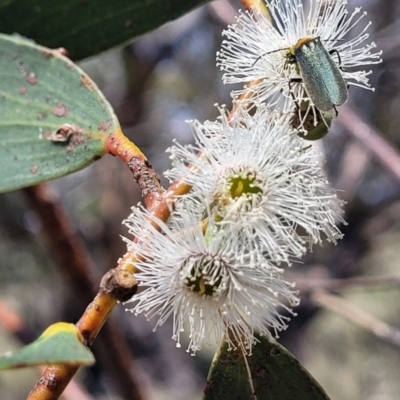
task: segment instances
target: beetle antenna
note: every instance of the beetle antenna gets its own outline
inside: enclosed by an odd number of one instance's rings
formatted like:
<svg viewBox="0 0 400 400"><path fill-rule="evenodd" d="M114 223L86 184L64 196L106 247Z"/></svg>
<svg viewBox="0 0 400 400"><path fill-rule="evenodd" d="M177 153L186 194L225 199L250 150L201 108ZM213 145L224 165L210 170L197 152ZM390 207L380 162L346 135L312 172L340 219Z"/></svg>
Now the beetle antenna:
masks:
<svg viewBox="0 0 400 400"><path fill-rule="evenodd" d="M290 48L282 48L284 49L279 49L268 52L265 53L258 57L257 58L251 66L252 67L263 57L269 54L281 51L287 50Z"/></svg>

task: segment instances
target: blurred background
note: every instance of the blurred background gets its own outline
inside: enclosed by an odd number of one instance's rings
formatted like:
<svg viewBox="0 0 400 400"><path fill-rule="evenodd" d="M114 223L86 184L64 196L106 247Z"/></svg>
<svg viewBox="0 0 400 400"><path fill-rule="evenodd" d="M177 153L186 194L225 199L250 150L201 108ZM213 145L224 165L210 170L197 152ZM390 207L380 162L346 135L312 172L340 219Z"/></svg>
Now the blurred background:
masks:
<svg viewBox="0 0 400 400"><path fill-rule="evenodd" d="M376 131L398 153L400 145L399 125L400 45L400 2L381 0L349 0L349 9L360 6L368 12L367 20L371 20L370 37L383 52L383 63L372 67L373 73L370 77L375 93L351 86L349 102L341 107L328 135L316 144L326 156L326 174L332 185L346 202L345 218L349 225L341 227L346 237L335 246L325 243L288 271L288 279L297 282L303 298L288 330L282 334L280 342L294 353L325 389L332 400L391 400L400 398L400 347L360 327L358 319L362 310L375 317L369 324L372 330L381 321L391 326L394 336L400 328L400 284L395 282L400 266L400 177L373 153L376 147L360 139L357 133L372 134ZM238 1L216 0L140 38L126 47L112 50L80 63L101 89L116 111L125 134L143 150L160 176L171 165L165 150L175 137L180 143L191 143L190 130L185 120L194 118L203 121L218 116L214 103L231 105L230 92L234 87L222 85L221 72L215 66L215 55L222 41L221 33L243 7ZM0 194L0 354L35 338L49 325L57 321L77 322L89 301L66 278L69 272L60 270L50 243L44 235L42 222L32 206L29 189ZM74 232L85 246L95 289L106 270L114 267L127 248L119 236L128 236L127 229L120 223L129 216L131 207L141 201L140 193L128 169L119 159L107 155L87 169L47 184L58 202L71 220ZM204 349L193 358L183 348L177 349L171 338L171 322L153 332L154 322L124 312L124 306L118 306L106 326L125 356L122 365L128 365L128 375L136 376L146 398L154 400L187 400L200 399L214 349ZM77 379L83 386L87 399L131 399L105 350L107 343L99 338L92 347L98 362L94 367L80 371ZM35 369L0 373L0 399L19 400L24 398L39 377ZM338 284L332 292L340 296L342 313L332 311L331 297L317 298L315 292L332 279L358 279L354 285ZM383 147L383 153L393 157L390 147ZM378 283L365 286L363 279Z"/></svg>

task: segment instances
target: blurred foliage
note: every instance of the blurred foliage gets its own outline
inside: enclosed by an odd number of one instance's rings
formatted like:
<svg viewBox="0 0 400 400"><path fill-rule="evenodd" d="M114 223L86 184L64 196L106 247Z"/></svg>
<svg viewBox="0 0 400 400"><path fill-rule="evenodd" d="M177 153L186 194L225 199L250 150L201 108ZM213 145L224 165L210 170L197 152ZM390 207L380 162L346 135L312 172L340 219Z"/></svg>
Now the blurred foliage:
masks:
<svg viewBox="0 0 400 400"><path fill-rule="evenodd" d="M223 86L220 72L215 66L215 54L222 40L221 33L228 23L233 23L239 4L218 0L139 39L123 49L113 50L81 63L82 68L94 79L113 106L126 134L140 146L160 174L170 165L165 151L175 137L183 144L191 141L190 130L184 121L188 119L213 120L217 114L214 103L230 103L229 93L233 86ZM333 123L328 136L314 145L322 147L327 159L327 175L332 184L347 201L345 218L349 225L342 227L346 237L336 246L327 244L307 256L302 264L291 267L291 279L338 278L372 275L395 275L399 269L400 201L400 188L371 156L340 127L340 116ZM400 397L397 374L399 353L374 337L331 313L320 312L305 297L280 342L292 352L316 378L332 400L392 400ZM22 314L29 328L37 334L55 320L77 321L82 310L75 308L73 288L64 286L59 273L48 258L46 244L41 238L41 227L25 200L23 191L0 195L0 299L11 305ZM77 234L83 238L91 258L92 273L96 281L126 250L119 236L128 234L120 222L128 216L130 207L140 202L140 195L129 171L119 159L106 157L83 171L50 183L75 224ZM202 351L195 357L175 348L169 324L152 333L155 322L123 312L123 306L113 312L113 317L124 332L141 369L146 372L151 398L159 400L187 400L200 399L213 349ZM371 37L384 52L382 64L373 67L371 78L375 93L351 87L349 104L399 150L400 144L398 113L400 76L398 43L400 39L399 2L352 0L348 7L363 6L372 22ZM400 329L398 290L353 290L345 291L345 298ZM84 372L83 380L96 397L117 398L114 384L104 377L104 365L100 364ZM2 399L19 400L20 396L0 382Z"/></svg>
<svg viewBox="0 0 400 400"><path fill-rule="evenodd" d="M37 0L0 0L0 21L1 31L8 34L17 33L32 39L45 46L52 48L63 47L67 49L71 58L75 60L88 57L126 42L139 35L148 32L164 23L176 18L205 2L205 0L154 0L150 2L146 0L116 0L112 2L105 0L97 0L96 2L67 0L61 1Z"/></svg>

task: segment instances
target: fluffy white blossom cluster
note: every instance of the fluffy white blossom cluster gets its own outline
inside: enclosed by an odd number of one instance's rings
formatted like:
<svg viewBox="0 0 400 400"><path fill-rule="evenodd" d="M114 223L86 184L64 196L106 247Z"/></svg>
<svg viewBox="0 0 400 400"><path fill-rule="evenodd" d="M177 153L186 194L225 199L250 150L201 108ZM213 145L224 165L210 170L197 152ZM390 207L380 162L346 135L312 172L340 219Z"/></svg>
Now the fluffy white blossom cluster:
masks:
<svg viewBox="0 0 400 400"><path fill-rule="evenodd" d="M170 149L173 168L165 174L172 180L181 180L191 185L192 191L184 198L190 198L194 201L201 198L207 217L223 230L231 232L233 238L238 241L246 241L249 249L257 249L275 263L285 262L290 263L291 257L300 258L313 243L321 243L322 231L327 239L334 242L341 236L335 224L338 214L336 195L324 177L313 147L299 137L296 130L291 127L291 120L289 114L271 113L263 107L259 107L253 115L241 108L237 111L234 119L229 120L229 115L221 110L221 117L215 122L206 121L203 125L197 121L191 122L195 146L182 146L178 144ZM202 156L196 157L199 152Z"/></svg>
<svg viewBox="0 0 400 400"><path fill-rule="evenodd" d="M165 174L172 180L178 179L192 186L191 192L177 200L168 224L159 221L140 208L136 208L126 223L132 234L140 236L136 242L128 241L129 249L139 255L137 280L145 289L131 300L135 303L132 312L143 313L150 318L158 314L158 326L172 314L174 323L173 337L180 345L180 333L189 325L190 349L193 353L200 349L202 343L209 343L227 336L232 348L239 344L246 351L250 351L254 341L254 330L265 335L271 327L277 336L279 331L285 329L291 312L289 306L297 305L298 299L290 284L283 279L279 264L301 257L314 243L321 243L323 238L333 242L342 236L335 223L340 217L340 203L325 179L319 164L316 160L314 148L301 139L291 126L288 114L272 113L261 107L252 115L242 108L238 110L234 119L230 120L228 114L222 110L219 120L202 124L197 121L190 122L196 145L190 146L177 145L169 149L174 167Z"/></svg>
<svg viewBox="0 0 400 400"><path fill-rule="evenodd" d="M379 62L379 53L370 53L375 44L362 46L368 36L363 28L352 40L342 40L362 19L357 8L349 17L344 1L309 1L307 13L300 0L270 1L268 8L273 22L265 15L255 10L241 14L236 24L228 28L222 50L218 55L218 63L225 72L224 79L226 83L243 82L252 86L232 93L235 100L235 112L229 113L222 108L216 121L190 121L195 144L187 146L177 144L169 149L173 168L165 173L170 180L177 180L191 186L191 192L174 199L169 220L166 224L141 207L134 208L132 215L124 222L135 237L134 241L126 239L129 251L134 253L138 270L137 277L141 291L132 298L131 312L157 318L156 327L163 324L169 316L173 318L173 338L180 348L182 332L187 328L189 335L188 350L194 354L202 345L226 339L232 348L239 347L248 354L256 341L254 333L269 334L271 329L276 335L287 326L293 307L298 304L298 296L292 285L282 277L283 267L302 257L314 245L326 240L335 243L342 236L336 224L344 222L341 216L341 203L326 180L314 148L302 138L290 112L300 102L309 101L314 108L313 100L302 81L290 88L288 83L299 76L299 69L289 64L286 49L291 48L302 38L315 37L325 43L327 51L337 49L343 69L338 69L346 83L368 88L368 71L348 72L346 67ZM236 98L253 90L251 104Z"/></svg>
<svg viewBox="0 0 400 400"><path fill-rule="evenodd" d="M210 344L226 335L233 349L239 345L246 351L250 351L254 341L253 331L268 334L268 328L272 328L276 333L286 327L288 317L281 315L278 306L291 313L289 306L298 305L298 299L290 284L282 278L280 269L272 263L259 251L249 251L246 245L233 236L231 232L221 229L212 222L207 223L206 229L202 226L197 213L188 208L178 206L178 210L171 217L168 225L156 220L149 213L139 208L135 209L127 222L132 234L142 233L139 242L129 242L129 249L139 254L144 258L137 264L141 271L137 275L138 281L145 289L131 300L135 303L132 311L137 314L143 312L149 318L157 315L158 319L157 325L162 325L169 316L173 317L173 338L180 348L181 333L188 325L190 342L188 348L194 353L201 348L201 344ZM286 304L280 301L280 297L285 298ZM160 230L154 228L156 223Z"/></svg>

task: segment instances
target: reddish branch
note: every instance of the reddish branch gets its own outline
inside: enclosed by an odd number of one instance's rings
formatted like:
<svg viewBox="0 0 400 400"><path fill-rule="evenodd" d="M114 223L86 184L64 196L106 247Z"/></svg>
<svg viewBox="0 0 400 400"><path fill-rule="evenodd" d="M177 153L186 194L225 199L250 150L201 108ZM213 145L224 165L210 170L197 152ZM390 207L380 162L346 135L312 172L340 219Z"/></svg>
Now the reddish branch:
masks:
<svg viewBox="0 0 400 400"><path fill-rule="evenodd" d="M28 198L34 210L40 218L44 235L50 244L49 248L53 258L76 295L76 298L83 310L90 303L77 325L90 346L109 315L117 300L107 293L106 288L97 294L93 286L86 253L82 242L75 233L69 220L47 185L40 185L24 189L24 193ZM107 325L99 338L102 351L107 362L105 366L107 372L114 380L122 398L127 399L143 399L142 395L133 373L134 364L124 337L116 326L111 327ZM27 398L31 400L57 399L61 394L77 370L77 367L55 365L46 367L43 375Z"/></svg>

